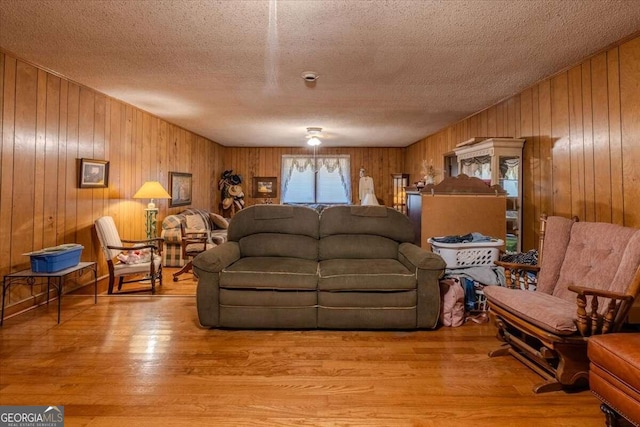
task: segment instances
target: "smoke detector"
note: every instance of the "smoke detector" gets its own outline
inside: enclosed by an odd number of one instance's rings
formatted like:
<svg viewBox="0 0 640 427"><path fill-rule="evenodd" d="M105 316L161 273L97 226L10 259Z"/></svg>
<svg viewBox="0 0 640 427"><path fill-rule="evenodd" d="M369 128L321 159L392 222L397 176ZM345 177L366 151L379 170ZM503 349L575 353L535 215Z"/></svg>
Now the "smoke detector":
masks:
<svg viewBox="0 0 640 427"><path fill-rule="evenodd" d="M301 77L307 82L315 82L319 77L319 76L316 72L310 71L306 71L302 73Z"/></svg>

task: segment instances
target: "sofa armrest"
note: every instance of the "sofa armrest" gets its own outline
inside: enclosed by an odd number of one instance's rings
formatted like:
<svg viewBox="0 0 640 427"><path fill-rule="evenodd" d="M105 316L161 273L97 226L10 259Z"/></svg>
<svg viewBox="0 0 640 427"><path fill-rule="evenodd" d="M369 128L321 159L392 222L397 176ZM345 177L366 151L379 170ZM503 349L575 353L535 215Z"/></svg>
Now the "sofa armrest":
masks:
<svg viewBox="0 0 640 427"><path fill-rule="evenodd" d="M402 243L399 247L399 260L405 264L404 260L405 260L416 269L431 270L445 270L446 264L440 256L432 252L430 252L411 243Z"/></svg>
<svg viewBox="0 0 640 427"><path fill-rule="evenodd" d="M445 261L438 255L421 248L411 243L401 243L399 249L398 254L398 258L401 263L416 275L417 289L416 326L419 328L436 328L439 317L441 300L440 295L439 278L443 275L446 265Z"/></svg>
<svg viewBox="0 0 640 427"><path fill-rule="evenodd" d="M193 266L198 269L207 272L214 273L218 273L228 266L240 259L240 253L239 244L236 242L226 242L222 244L204 252L196 256L193 260Z"/></svg>
<svg viewBox="0 0 640 427"><path fill-rule="evenodd" d="M181 231L179 227L176 229L163 229L161 235L162 238L164 239L165 243L171 244L175 244L180 245L181 243Z"/></svg>

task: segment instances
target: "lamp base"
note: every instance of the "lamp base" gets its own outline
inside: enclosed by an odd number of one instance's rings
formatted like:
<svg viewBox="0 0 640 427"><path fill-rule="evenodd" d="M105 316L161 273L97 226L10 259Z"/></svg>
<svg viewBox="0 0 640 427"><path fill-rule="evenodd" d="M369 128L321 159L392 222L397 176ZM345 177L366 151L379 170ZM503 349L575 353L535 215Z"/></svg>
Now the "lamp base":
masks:
<svg viewBox="0 0 640 427"><path fill-rule="evenodd" d="M158 209L154 208L146 208L145 211L145 221L146 239L154 239L156 236L156 229ZM148 204L151 205L152 203Z"/></svg>

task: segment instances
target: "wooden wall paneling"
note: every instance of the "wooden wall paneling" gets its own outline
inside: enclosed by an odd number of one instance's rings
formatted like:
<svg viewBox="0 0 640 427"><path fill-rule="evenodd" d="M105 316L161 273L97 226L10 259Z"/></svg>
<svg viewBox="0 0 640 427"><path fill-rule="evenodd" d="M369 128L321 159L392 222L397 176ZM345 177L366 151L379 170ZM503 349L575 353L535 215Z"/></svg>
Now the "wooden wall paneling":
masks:
<svg viewBox="0 0 640 427"><path fill-rule="evenodd" d="M66 174L69 167L67 160L67 127L68 105L68 82L60 78L60 91L59 104L58 125L57 170L56 185L58 186L55 216L56 220L56 244L61 244L66 243L66 231L65 227L66 219L66 211L67 205L66 201L67 195Z"/></svg>
<svg viewBox="0 0 640 427"><path fill-rule="evenodd" d="M60 140L59 137L60 131L59 127L60 121L60 78L49 74L47 81L46 92L45 144L44 184L43 205L44 228L43 243L44 248L57 245L58 237L57 224L58 192L65 188L58 183L59 151Z"/></svg>
<svg viewBox="0 0 640 427"><path fill-rule="evenodd" d="M121 158L121 199L126 207L116 222L119 232L124 238L133 239L133 227L130 221L126 221L124 217L126 212L131 209L132 203L129 198L134 194L131 188L131 183L134 178L133 171L133 167L135 160L135 155L133 149L133 140L134 110L128 103L125 107L125 120L124 133L122 141L123 155Z"/></svg>
<svg viewBox="0 0 640 427"><path fill-rule="evenodd" d="M106 98L103 94L96 93L94 99L94 110L93 147L93 157L95 158L109 161L105 144L106 108ZM92 215L88 217L86 222L88 239L91 243L91 247L85 247L83 254L83 260L95 260L99 251L98 244L94 230L94 223L95 219L103 215L105 211L105 199L108 195L108 189L94 189L91 191L92 201Z"/></svg>
<svg viewBox="0 0 640 427"><path fill-rule="evenodd" d="M540 128L539 155L540 167L540 202L539 213L551 215L555 210L554 205L553 188L554 176L553 178L552 155L554 140L552 136L552 114L551 91L551 80L542 81L538 86L539 92L539 108Z"/></svg>
<svg viewBox="0 0 640 427"><path fill-rule="evenodd" d="M620 84L621 126L622 136L621 140L623 161L622 168L623 175L624 219L624 225L640 228L640 101L640 38L637 38L620 46Z"/></svg>
<svg viewBox="0 0 640 427"><path fill-rule="evenodd" d="M94 149L93 144L95 121L95 92L84 87L80 87L79 108L79 123L78 156L81 158L94 158ZM89 212L93 214L93 203L94 193L96 190L88 188L80 188L78 194L78 201L77 239L77 243L84 245L83 258L88 254L92 254L92 238L91 234L92 222L91 215L87 215Z"/></svg>
<svg viewBox="0 0 640 427"><path fill-rule="evenodd" d="M585 189L585 177L584 164L585 158L584 154L582 104L582 67L578 66L570 69L567 74L568 79L569 125L570 157L571 206L571 214L576 216L582 220L586 220Z"/></svg>
<svg viewBox="0 0 640 427"><path fill-rule="evenodd" d="M36 109L35 114L36 125L34 166L33 173L34 190L33 195L33 214L32 219L34 232L32 246L33 249L39 249L47 246L43 245L44 237L44 193L45 179L46 131L47 77L47 72L37 69Z"/></svg>
<svg viewBox="0 0 640 427"><path fill-rule="evenodd" d="M78 179L78 136L79 114L79 97L80 89L78 85L69 83L68 88L68 92L67 103L68 107L67 120L67 149L66 151L67 165L65 185L66 189L65 230L65 243L73 243L77 242L77 217L78 213L77 202L79 196Z"/></svg>
<svg viewBox="0 0 640 427"><path fill-rule="evenodd" d="M582 71L582 94L583 106L582 110L584 161L584 178L585 215L584 217L586 221L595 221L596 216L595 197L594 168L593 129L593 116L592 109L593 105L592 96L591 65L590 61L586 61L581 65Z"/></svg>
<svg viewBox="0 0 640 427"><path fill-rule="evenodd" d="M609 111L609 144L611 167L611 190L612 223L619 224L624 224L623 176L622 175L623 167L621 141L620 85L619 50L617 47L608 51L607 55L608 69Z"/></svg>
<svg viewBox="0 0 640 427"><path fill-rule="evenodd" d="M591 59L592 98L593 134L594 176L594 187L595 221L611 222L612 215L611 186L611 170L609 140L609 107L607 54L603 53Z"/></svg>
<svg viewBox="0 0 640 427"><path fill-rule="evenodd" d="M15 135L13 156L14 166L14 178L12 216L11 229L15 237L12 243L11 266L24 267L28 266L28 260L21 254L33 250L34 234L34 184L36 124L37 98L37 69L18 60L17 64L15 89L16 93L15 112Z"/></svg>
<svg viewBox="0 0 640 427"><path fill-rule="evenodd" d="M13 237L12 217L14 172L13 162L14 156L13 152L15 133L15 102L16 70L17 64L15 59L0 53L0 128L1 132L0 137L0 274L5 275L13 271L11 257Z"/></svg>
<svg viewBox="0 0 640 427"><path fill-rule="evenodd" d="M530 202L534 208L529 215L523 215L523 249L527 250L538 247L539 233L538 220L541 214L541 207L542 193L541 191L543 178L541 172L542 161L540 151L540 138L541 132L540 128L539 99L539 85L532 87L532 101L531 105L532 121L532 129L531 140L524 143L530 145L529 150L530 157L526 159L525 171L528 165L531 177L532 193Z"/></svg>
<svg viewBox="0 0 640 427"><path fill-rule="evenodd" d="M497 110L496 106L491 106L487 111L487 125L486 136L497 136Z"/></svg>
<svg viewBox="0 0 640 427"><path fill-rule="evenodd" d="M554 210L553 214L570 217L572 216L571 192L571 161L569 127L569 123L567 77L567 73L562 73L552 79L552 93L552 133L553 143L552 147L553 167L553 188Z"/></svg>
<svg viewBox="0 0 640 427"><path fill-rule="evenodd" d="M521 131L520 137L525 138L521 168L523 169L523 181L522 185L523 199L522 213L523 217L520 233L523 237L522 246L523 250L534 247L532 243L529 239L534 235L535 229L535 221L531 221L535 215L535 183L533 173L534 169L531 164L534 158L533 123L533 89L528 89L521 93L520 99L521 105L520 125ZM525 169L528 173L524 173Z"/></svg>

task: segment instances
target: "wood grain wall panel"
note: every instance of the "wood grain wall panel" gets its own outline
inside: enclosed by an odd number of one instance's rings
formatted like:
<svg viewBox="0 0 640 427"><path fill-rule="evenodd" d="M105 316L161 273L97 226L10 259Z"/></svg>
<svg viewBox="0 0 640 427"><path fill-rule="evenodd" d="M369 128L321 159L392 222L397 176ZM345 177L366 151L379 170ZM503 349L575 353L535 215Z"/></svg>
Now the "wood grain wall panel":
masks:
<svg viewBox="0 0 640 427"><path fill-rule="evenodd" d="M585 209L584 219L587 221L595 221L596 216L595 211L594 159L593 138L593 119L592 104L593 106L592 96L591 61L586 61L581 65L582 89L582 112L583 130L582 135L583 139L584 159L584 187Z"/></svg>
<svg viewBox="0 0 640 427"><path fill-rule="evenodd" d="M158 180L168 188L168 170L193 173L193 207L212 208L218 193L211 190L212 177L220 175L224 150L221 146L131 106L22 61L4 52L0 52L0 276L29 267L29 258L22 253L58 244L76 242L84 245L82 260L95 260L99 262L99 275L107 274L106 263L99 251L93 227L94 220L103 215L113 216L121 234L124 238L139 239L144 237L144 209L148 200L133 200L132 196L145 180ZM79 158L107 159L110 163L109 187L105 189L78 189L78 174ZM28 299L33 300L43 290L37 286L32 294L30 287L14 286L8 301L9 311ZM159 222L171 211L176 214L186 207L168 208L168 200L157 201L160 210Z"/></svg>
<svg viewBox="0 0 640 427"><path fill-rule="evenodd" d="M0 246L0 260L11 260L13 232L12 227L13 185L14 181L13 152L15 133L15 95L16 73L16 59L0 53L0 75L2 79L2 98L0 120L2 131L0 142ZM0 274L4 275L10 272L10 263L0 261Z"/></svg>
<svg viewBox="0 0 640 427"><path fill-rule="evenodd" d="M624 224L624 209L623 190L624 180L622 168L623 164L622 158L621 139L620 83L619 56L619 48L614 48L609 51L607 56L609 101L609 144L611 168L611 192L612 222L616 224Z"/></svg>
<svg viewBox="0 0 640 427"><path fill-rule="evenodd" d="M523 248L528 249L538 245L538 216L543 213L554 215L579 215L582 220L595 220L639 227L640 215L637 208L640 204L640 170L637 166L640 161L640 72L640 38L635 38L584 61L575 67L544 80L516 95L416 142L405 149L405 169L414 181L420 174L420 160L434 157L440 159L451 150L451 145L445 146L440 136L446 134L450 144L454 145L471 137L486 136L513 136L526 138L523 162L524 188ZM486 128L488 135L476 134Z"/></svg>
<svg viewBox="0 0 640 427"><path fill-rule="evenodd" d="M624 224L640 228L640 101L640 37L621 46L620 51L620 63L621 125L622 137L621 141L622 151L623 192Z"/></svg>
<svg viewBox="0 0 640 427"><path fill-rule="evenodd" d="M521 109L522 109L520 117L521 125L520 125L522 137L527 139L528 143L523 146L523 168L527 167L533 171L535 166L533 166L535 143L533 140L533 89L528 89L523 91L520 97ZM523 216L521 234L524 236L535 236L535 221L531 220L535 217L535 207L534 203L535 197L535 185L532 174L523 175L523 199L522 214ZM528 247L532 242L523 240L522 247ZM524 161L528 161L528 165L524 165Z"/></svg>
<svg viewBox="0 0 640 427"><path fill-rule="evenodd" d="M579 218L585 219L586 215L585 199L584 144L583 136L582 99L582 66L574 67L568 71L568 92L569 126L570 168L571 175L570 179L571 185L571 213Z"/></svg>

